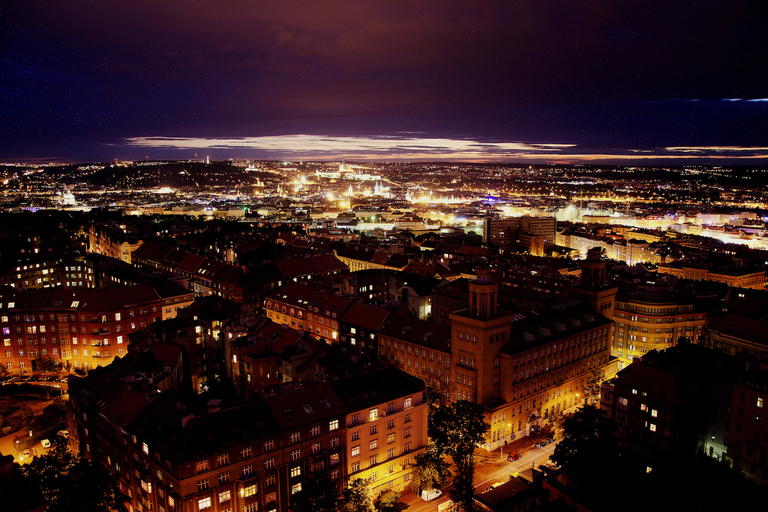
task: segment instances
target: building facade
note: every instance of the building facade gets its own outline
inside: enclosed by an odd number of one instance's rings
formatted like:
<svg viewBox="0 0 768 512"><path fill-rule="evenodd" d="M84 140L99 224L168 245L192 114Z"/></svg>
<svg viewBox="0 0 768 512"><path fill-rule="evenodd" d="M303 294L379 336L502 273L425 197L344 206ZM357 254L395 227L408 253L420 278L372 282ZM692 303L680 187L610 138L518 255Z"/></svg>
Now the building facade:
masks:
<svg viewBox="0 0 768 512"><path fill-rule="evenodd" d="M317 481L340 489L356 478L369 478L372 498L387 489L403 490L410 480L410 461L425 449L427 413L423 382L391 367L359 376L347 382L292 384L263 399L221 409L219 401L210 401L205 409L184 406L171 397L115 378L106 367L72 384L68 406L71 450L116 475L129 512L152 510L164 512L292 511L303 492Z"/></svg>
<svg viewBox="0 0 768 512"><path fill-rule="evenodd" d="M128 335L162 319L163 301L174 297L162 297L150 284L116 288L75 290L49 289L35 290L17 290L0 292L0 327L2 331L3 348L0 352L0 362L10 371L32 372L33 361L44 358L60 361L75 368L91 368L108 364L117 356L127 353ZM186 301L190 294L185 289L178 297Z"/></svg>
<svg viewBox="0 0 768 512"><path fill-rule="evenodd" d="M458 400L469 400L486 406L486 420L491 426L487 443L489 450L522 435L527 435L542 426L545 418L552 419L584 401L585 390L589 387L591 378L601 380L616 372L616 363L610 357L613 322L593 310L589 305L579 300L555 306L526 315L503 311L497 308L498 285L492 281L488 270L478 269L476 279L470 282L470 308L450 314L452 333L450 341L452 397Z"/></svg>
<svg viewBox="0 0 768 512"><path fill-rule="evenodd" d="M663 350L675 345L682 336L695 343L702 341L706 325L706 312L696 308L692 297L686 297L680 294L664 293L651 294L619 292L616 297L614 312L615 327L611 350L613 356L619 358L621 367L629 366L634 358L639 357L652 350Z"/></svg>

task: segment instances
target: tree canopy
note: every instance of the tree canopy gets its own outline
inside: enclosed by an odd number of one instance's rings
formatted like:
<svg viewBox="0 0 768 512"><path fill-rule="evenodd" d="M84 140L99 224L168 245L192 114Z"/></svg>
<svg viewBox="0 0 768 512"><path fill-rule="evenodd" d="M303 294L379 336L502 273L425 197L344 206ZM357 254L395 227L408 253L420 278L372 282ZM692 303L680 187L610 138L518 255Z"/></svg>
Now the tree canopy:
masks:
<svg viewBox="0 0 768 512"><path fill-rule="evenodd" d="M563 435L552 456L553 460L571 474L594 475L599 467L612 464L616 457L616 445L614 435L615 423L605 417L605 412L594 406L585 406L563 421Z"/></svg>
<svg viewBox="0 0 768 512"><path fill-rule="evenodd" d="M457 401L438 408L433 412L429 427L431 436L439 453L450 455L454 462L455 476L450 494L451 499L464 511L472 510L472 501L474 493L473 481L475 464L474 453L476 445L484 441L485 435L489 428L484 419L484 409L482 405L467 401Z"/></svg>
<svg viewBox="0 0 768 512"><path fill-rule="evenodd" d="M368 479L358 478L351 481L346 489L342 490L339 511L342 512L373 512L373 503L371 498Z"/></svg>
<svg viewBox="0 0 768 512"><path fill-rule="evenodd" d="M341 495L336 485L332 484L325 479L308 479L305 483L304 488L296 495L292 499L291 510L294 512L337 512Z"/></svg>
<svg viewBox="0 0 768 512"><path fill-rule="evenodd" d="M451 476L450 466L443 458L435 444L429 444L426 450L415 456L412 468L411 479L409 485L415 491L436 489L445 485Z"/></svg>
<svg viewBox="0 0 768 512"><path fill-rule="evenodd" d="M44 500L47 512L101 512L124 511L124 498L118 489L116 481L111 473L85 459L71 455L65 444L56 444L48 454L36 457L22 468L24 476L30 484Z"/></svg>

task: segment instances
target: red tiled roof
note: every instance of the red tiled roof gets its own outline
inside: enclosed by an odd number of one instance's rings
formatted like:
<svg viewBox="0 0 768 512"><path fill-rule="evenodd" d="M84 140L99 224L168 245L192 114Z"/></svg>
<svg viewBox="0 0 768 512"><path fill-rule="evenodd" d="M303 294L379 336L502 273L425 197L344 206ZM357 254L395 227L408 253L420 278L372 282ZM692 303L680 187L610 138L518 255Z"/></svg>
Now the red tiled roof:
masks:
<svg viewBox="0 0 768 512"><path fill-rule="evenodd" d="M358 303L353 303L341 317L340 321L356 326L373 331L379 330L390 312L383 309Z"/></svg>

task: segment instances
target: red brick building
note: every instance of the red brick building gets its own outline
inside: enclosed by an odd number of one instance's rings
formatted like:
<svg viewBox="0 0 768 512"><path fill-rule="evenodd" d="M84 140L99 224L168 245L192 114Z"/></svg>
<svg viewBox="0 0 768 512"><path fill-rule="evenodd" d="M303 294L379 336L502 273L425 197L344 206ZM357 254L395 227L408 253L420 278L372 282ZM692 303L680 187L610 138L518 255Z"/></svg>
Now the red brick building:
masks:
<svg viewBox="0 0 768 512"><path fill-rule="evenodd" d="M33 362L42 358L59 360L76 368L91 368L108 364L117 356L127 353L128 335L162 318L163 304L170 297L163 297L149 284L116 288L72 290L52 289L1 291L0 296L0 326L3 346L0 352L0 363L10 371L32 372L34 366ZM180 299L191 300L191 292L179 290L177 294Z"/></svg>

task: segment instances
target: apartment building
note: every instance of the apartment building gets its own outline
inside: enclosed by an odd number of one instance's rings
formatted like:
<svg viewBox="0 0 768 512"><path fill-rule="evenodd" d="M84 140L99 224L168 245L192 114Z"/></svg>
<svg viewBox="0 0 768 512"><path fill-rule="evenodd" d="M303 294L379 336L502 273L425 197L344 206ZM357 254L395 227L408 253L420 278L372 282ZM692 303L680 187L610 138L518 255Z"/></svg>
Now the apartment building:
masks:
<svg viewBox="0 0 768 512"><path fill-rule="evenodd" d="M168 296L162 297L152 285L143 284L118 288L71 290L55 289L23 290L8 290L0 292L0 327L2 331L3 349L0 353L0 362L10 371L33 371L33 361L42 358L59 360L76 368L91 368L108 364L117 356L123 356L127 351L128 335L161 319L164 300L173 300L174 296L183 301L191 300L191 293L179 286L174 291L167 289Z"/></svg>
<svg viewBox="0 0 768 512"><path fill-rule="evenodd" d="M450 345L451 333L450 327L409 317L393 314L388 317L378 334L379 341L378 356L380 361L393 364L403 371L424 381L430 389L434 389L447 393L451 391L451 349Z"/></svg>
<svg viewBox="0 0 768 512"><path fill-rule="evenodd" d="M752 363L745 374L733 385L733 389L727 445L727 457L735 463L739 463L743 469L748 475L764 485L768 484L768 459L766 455L768 448L768 423L762 421L768 404L768 363L764 360Z"/></svg>
<svg viewBox="0 0 768 512"><path fill-rule="evenodd" d="M290 511L310 480L326 482L340 489L353 478L370 478L372 494L384 489L402 490L410 479L410 461L426 447L427 408L423 382L391 367L335 383L297 383L284 386L267 398L224 408L219 400L210 401L204 408L178 402L169 394L159 394L139 377L135 383L114 377L107 366L72 384L68 406L71 449L116 475L129 512L155 510L163 512Z"/></svg>
<svg viewBox="0 0 768 512"><path fill-rule="evenodd" d="M499 218L484 218L483 233L485 242L489 244L503 247L513 245L520 241L520 234L525 233L529 235L526 240L530 247L537 251L543 251L544 246L552 246L555 242L556 219L552 217L543 217L521 216L523 217Z"/></svg>
<svg viewBox="0 0 768 512"><path fill-rule="evenodd" d="M702 341L706 324L706 312L695 307L693 297L677 293L663 292L650 293L621 291L616 294L614 313L615 326L610 355L619 358L621 368L628 366L636 357L640 357L652 350L663 350L675 345L682 336L695 343Z"/></svg>
<svg viewBox="0 0 768 512"><path fill-rule="evenodd" d="M742 267L726 268L711 268L700 266L689 265L679 262L659 265L658 272L671 274L681 279L685 279L697 281L710 281L722 283L735 288L748 288L760 290L764 290L766 283L766 270L759 268Z"/></svg>
<svg viewBox="0 0 768 512"><path fill-rule="evenodd" d="M278 324L284 324L296 329L308 331L317 337L325 340L329 343L337 343L339 339L340 320L343 314L354 303L351 299L315 290L314 288L302 286L296 283L290 283L277 291L267 296L264 302L265 310L268 318Z"/></svg>
<svg viewBox="0 0 768 512"><path fill-rule="evenodd" d="M386 490L402 491L407 487L411 477L411 467L414 457L426 449L427 441L427 400L424 382L393 367L389 367L331 384L346 411L345 419L346 473L348 481L360 478L368 479L372 493L375 497Z"/></svg>
<svg viewBox="0 0 768 512"><path fill-rule="evenodd" d="M488 269L478 269L476 279L469 283L470 308L450 314L452 333L450 344L453 397L459 400L469 400L486 406L486 420L491 426L487 446L491 449L509 440L529 433L542 425L542 418L556 416L584 402L584 390L594 374L609 376L615 373L615 364L610 358L610 344L613 322L600 314L583 301L577 300L543 309L526 315L516 314L498 309L497 299L499 285L491 280Z"/></svg>

